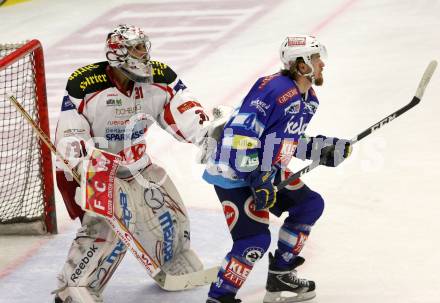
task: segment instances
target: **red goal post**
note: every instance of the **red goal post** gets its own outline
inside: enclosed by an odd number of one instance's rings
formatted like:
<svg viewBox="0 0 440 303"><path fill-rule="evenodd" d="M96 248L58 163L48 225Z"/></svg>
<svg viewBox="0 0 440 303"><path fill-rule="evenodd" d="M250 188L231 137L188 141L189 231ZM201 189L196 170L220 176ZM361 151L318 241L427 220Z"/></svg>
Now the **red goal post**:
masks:
<svg viewBox="0 0 440 303"><path fill-rule="evenodd" d="M43 131L50 137L43 50L41 44L37 39L22 43L8 44L0 44L0 234L34 234L57 233L57 229L51 152L47 147L37 136L30 125L15 108L8 99L8 94L14 95Z"/></svg>

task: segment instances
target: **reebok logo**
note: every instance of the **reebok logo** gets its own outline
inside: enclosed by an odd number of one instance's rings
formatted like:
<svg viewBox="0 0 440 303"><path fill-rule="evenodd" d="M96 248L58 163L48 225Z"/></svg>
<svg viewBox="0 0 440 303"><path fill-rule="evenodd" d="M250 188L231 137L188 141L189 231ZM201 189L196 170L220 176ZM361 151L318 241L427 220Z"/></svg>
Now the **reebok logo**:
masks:
<svg viewBox="0 0 440 303"><path fill-rule="evenodd" d="M72 282L76 282L77 279L79 279L83 271L86 267L90 260L94 255L96 252L98 248L93 243L92 245L87 252L85 257L81 259L81 261L77 266L73 272L73 273L70 278Z"/></svg>

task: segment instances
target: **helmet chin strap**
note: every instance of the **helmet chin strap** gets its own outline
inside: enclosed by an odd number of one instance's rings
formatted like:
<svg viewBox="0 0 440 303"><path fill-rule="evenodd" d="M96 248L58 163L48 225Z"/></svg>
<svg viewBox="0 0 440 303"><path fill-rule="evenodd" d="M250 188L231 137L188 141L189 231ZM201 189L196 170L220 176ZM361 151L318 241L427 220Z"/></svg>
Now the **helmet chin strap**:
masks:
<svg viewBox="0 0 440 303"><path fill-rule="evenodd" d="M315 80L314 69L313 65L306 64L311 68L311 71L309 73L303 74L301 74L305 77L310 78L312 84L315 85Z"/></svg>
<svg viewBox="0 0 440 303"><path fill-rule="evenodd" d="M151 72L150 71L146 71L145 75L140 75L136 73L135 73L128 68L124 66L121 66L120 69L123 74L128 78L133 81L138 82L148 83L152 82L151 76ZM148 64L145 68L150 69L150 67Z"/></svg>

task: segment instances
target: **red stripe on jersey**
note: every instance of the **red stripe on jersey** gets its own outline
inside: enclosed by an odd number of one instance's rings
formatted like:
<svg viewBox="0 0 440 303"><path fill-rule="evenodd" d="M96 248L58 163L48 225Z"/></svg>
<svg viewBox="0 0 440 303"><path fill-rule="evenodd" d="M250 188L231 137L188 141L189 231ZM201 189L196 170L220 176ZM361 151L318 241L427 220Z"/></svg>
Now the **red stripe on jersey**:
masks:
<svg viewBox="0 0 440 303"><path fill-rule="evenodd" d="M164 108L164 119L167 124L171 127L174 132L186 141L187 141L183 134L181 132L178 128L175 121L170 108L170 103L168 103Z"/></svg>
<svg viewBox="0 0 440 303"><path fill-rule="evenodd" d="M78 113L82 114L84 107L85 104L84 99L83 99L80 104L78 108Z"/></svg>
<svg viewBox="0 0 440 303"><path fill-rule="evenodd" d="M84 110L84 106L88 104L93 98L101 92L103 91L101 90L100 90L96 92L86 101L82 100L78 108L78 113L82 114L83 110Z"/></svg>
<svg viewBox="0 0 440 303"><path fill-rule="evenodd" d="M96 91L86 102L87 105L96 95L97 95L104 90L98 90L100 91Z"/></svg>
<svg viewBox="0 0 440 303"><path fill-rule="evenodd" d="M174 95L173 90L172 88L168 86L163 86L155 83L153 84L152 85L157 87L170 94L170 102L173 99Z"/></svg>

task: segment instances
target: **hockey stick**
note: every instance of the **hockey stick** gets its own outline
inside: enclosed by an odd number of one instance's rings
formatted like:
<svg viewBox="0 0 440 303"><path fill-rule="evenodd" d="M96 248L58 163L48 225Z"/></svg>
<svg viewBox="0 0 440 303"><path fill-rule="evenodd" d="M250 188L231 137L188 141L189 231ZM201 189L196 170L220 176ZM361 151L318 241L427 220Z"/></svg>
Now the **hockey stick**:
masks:
<svg viewBox="0 0 440 303"><path fill-rule="evenodd" d="M419 104L424 94L424 92L437 66L437 61L433 59L429 64L425 70L423 75L419 83L415 94L411 101L406 105L371 126L360 133L350 141L353 144L361 140L403 114L408 111L412 108ZM276 186L277 190L280 190L286 186L286 185L295 180L319 166L319 160L313 162L307 166L298 171L280 183Z"/></svg>
<svg viewBox="0 0 440 303"><path fill-rule="evenodd" d="M169 291L175 291L193 288L199 286L203 286L212 282L216 279L219 268L215 267L199 271L181 275L171 275L164 272L154 260L145 250L141 244L128 229L122 221L114 215L110 217L97 213L96 214L104 218L108 224L120 239L128 248L139 262L141 263L148 273L158 284L162 288ZM51 151L62 160L64 164L72 174L75 181L79 184L81 178L78 172L70 165L69 161L60 154L50 139L21 105L13 95L9 95L9 99L12 103L30 124L36 132L38 136Z"/></svg>

